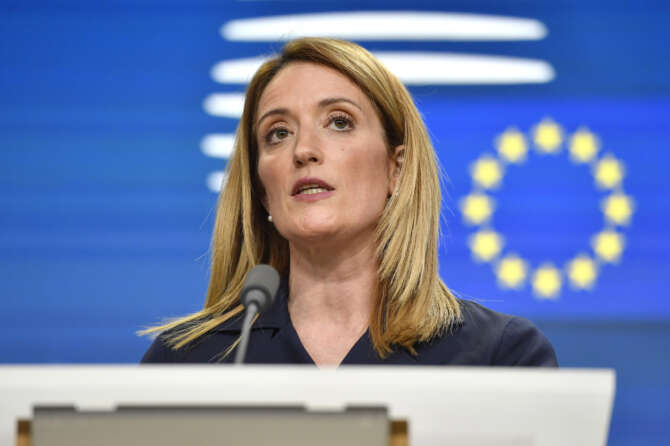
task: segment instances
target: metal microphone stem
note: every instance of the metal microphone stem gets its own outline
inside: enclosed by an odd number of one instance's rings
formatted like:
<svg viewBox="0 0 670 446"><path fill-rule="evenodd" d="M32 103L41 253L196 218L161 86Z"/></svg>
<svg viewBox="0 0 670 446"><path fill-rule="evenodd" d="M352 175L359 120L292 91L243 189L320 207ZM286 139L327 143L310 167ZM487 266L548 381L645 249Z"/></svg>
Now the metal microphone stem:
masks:
<svg viewBox="0 0 670 446"><path fill-rule="evenodd" d="M237 366L243 364L246 354L250 333L250 331L253 319L258 313L259 308L256 302L250 302L246 309L246 310L241 332L240 341L237 348L234 362Z"/></svg>

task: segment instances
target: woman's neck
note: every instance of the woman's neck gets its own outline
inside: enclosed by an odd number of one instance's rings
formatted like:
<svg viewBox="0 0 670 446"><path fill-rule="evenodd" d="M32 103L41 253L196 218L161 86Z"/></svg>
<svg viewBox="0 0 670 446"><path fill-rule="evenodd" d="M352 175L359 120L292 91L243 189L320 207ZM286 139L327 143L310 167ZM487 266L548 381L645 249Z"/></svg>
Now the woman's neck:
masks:
<svg viewBox="0 0 670 446"><path fill-rule="evenodd" d="M344 323L352 319L364 319L367 323L374 302L377 282L377 266L375 249L370 243L347 249L323 250L316 248L302 250L295 246L291 246L289 287L290 291L290 307L293 316L299 317L311 313L310 318L315 317L324 322Z"/></svg>
<svg viewBox="0 0 670 446"><path fill-rule="evenodd" d="M291 244L290 258L289 297L289 311L292 322L303 344L318 365L326 364L333 365L339 364L349 350L367 329L371 312L376 300L377 278L376 252L373 243L365 243L337 249L320 249L312 245L306 250ZM333 354L329 358L321 355Z"/></svg>

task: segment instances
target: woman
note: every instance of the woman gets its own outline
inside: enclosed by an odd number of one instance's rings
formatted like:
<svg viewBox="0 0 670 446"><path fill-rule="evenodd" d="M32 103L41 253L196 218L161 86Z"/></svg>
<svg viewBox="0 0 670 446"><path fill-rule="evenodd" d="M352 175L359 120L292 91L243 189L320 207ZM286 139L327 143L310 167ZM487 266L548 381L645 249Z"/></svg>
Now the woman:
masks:
<svg viewBox="0 0 670 446"><path fill-rule="evenodd" d="M456 299L438 276L437 246L441 194L436 158L424 125L411 98L401 82L364 49L353 43L330 39L308 38L288 42L280 55L261 66L250 83L232 157L228 164L228 179L220 195L212 245L211 277L204 309L191 316L147 331L162 332L143 358L143 362L231 362L241 324L239 294L247 272L257 263L269 263L280 272L284 280L274 305L254 322L247 355L247 363L314 363L318 365L360 364L557 365L553 349L544 336L528 321L491 311L475 303Z"/></svg>

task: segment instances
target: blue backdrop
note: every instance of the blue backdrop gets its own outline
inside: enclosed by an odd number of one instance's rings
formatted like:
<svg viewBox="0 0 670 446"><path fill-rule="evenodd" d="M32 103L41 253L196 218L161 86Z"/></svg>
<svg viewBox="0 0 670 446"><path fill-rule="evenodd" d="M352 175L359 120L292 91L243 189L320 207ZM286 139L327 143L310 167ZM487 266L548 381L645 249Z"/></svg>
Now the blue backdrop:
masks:
<svg viewBox="0 0 670 446"><path fill-rule="evenodd" d="M670 61L667 50L670 4L662 2L586 1L538 2L514 1L230 1L183 0L87 1L4 1L0 2L0 290L3 302L0 318L0 362L137 362L150 341L133 335L142 326L200 309L207 283L207 252L218 185L238 113L235 101L244 90L244 72L237 77L213 69L276 51L293 30L284 23L274 27L278 36L264 36L256 19L294 14L347 12L351 21L361 12L427 12L442 20L491 19L503 22L466 23L467 35L450 34L446 24L409 37L415 18L404 16L403 37L390 38L370 27L368 36L340 21L334 25L339 36L356 40L381 57L390 52L410 57L428 53L453 65L432 68L416 61L420 74L400 69L427 123L446 176L440 267L444 280L460 295L501 311L523 315L535 321L554 343L562 366L617 368L618 388L610 444L660 444L669 441L670 300L666 291L670 266L670 206L666 184L670 162ZM525 19L510 25L511 38L493 34L493 29L511 17ZM456 55L495 65L459 65ZM472 83L449 75L471 69Z"/></svg>

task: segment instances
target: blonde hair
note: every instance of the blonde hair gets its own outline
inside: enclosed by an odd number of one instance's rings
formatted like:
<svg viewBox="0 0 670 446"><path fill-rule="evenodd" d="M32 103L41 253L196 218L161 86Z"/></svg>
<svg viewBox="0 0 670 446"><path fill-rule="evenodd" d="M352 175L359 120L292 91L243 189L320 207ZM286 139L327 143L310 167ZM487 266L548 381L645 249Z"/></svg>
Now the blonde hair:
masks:
<svg viewBox="0 0 670 446"><path fill-rule="evenodd" d="M164 338L174 348L181 348L242 311L239 296L247 272L257 263L269 263L285 278L289 272L289 244L267 220L261 201L263 191L257 175L257 151L254 124L258 103L265 88L274 76L286 65L297 61L317 63L333 68L351 79L369 98L376 109L384 129L390 157L392 149L401 144L405 147L403 164L396 191L388 201L377 227L378 301L369 323L369 333L376 352L384 359L398 345L415 354L414 345L442 334L460 320L461 315L458 302L439 277L437 252L441 201L439 170L435 154L424 124L409 93L401 82L365 49L351 42L321 38L304 38L288 42L278 56L265 62L255 74L248 87L244 109L237 131L233 156L227 164L227 180L219 196L216 219L211 247L211 273L204 308L195 314L146 330L142 333L169 331Z"/></svg>

